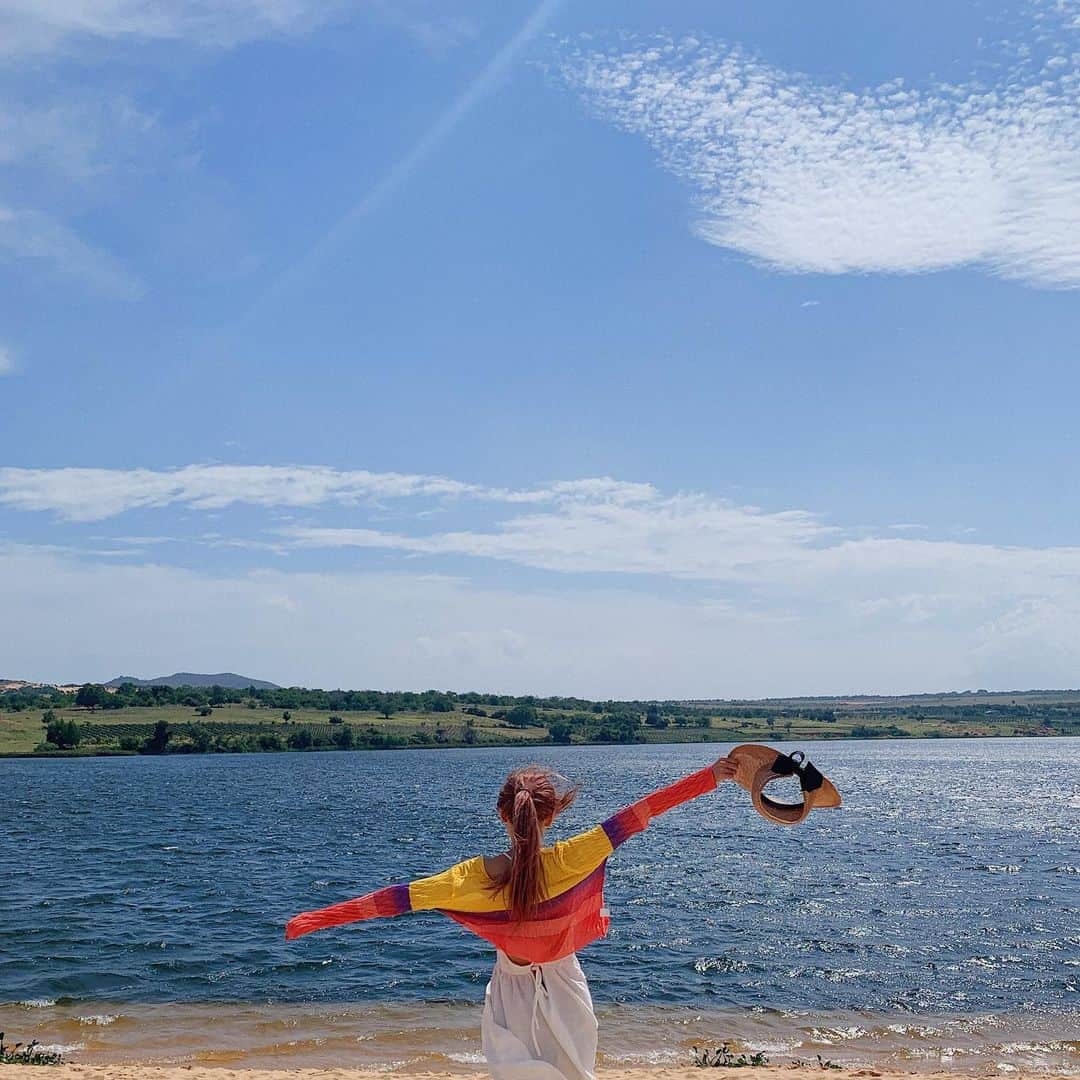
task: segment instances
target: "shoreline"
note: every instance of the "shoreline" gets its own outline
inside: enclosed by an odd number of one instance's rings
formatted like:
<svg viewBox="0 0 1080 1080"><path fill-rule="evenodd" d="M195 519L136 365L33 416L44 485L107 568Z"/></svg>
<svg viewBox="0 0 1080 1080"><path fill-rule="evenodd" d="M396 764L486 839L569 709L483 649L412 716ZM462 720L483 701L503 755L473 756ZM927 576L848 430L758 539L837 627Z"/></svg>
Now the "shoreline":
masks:
<svg viewBox="0 0 1080 1080"><path fill-rule="evenodd" d="M64 1054L63 1070L129 1069L180 1070L178 1078L206 1068L295 1074L348 1069L350 1075L483 1073L479 1003L420 1001L391 1004L328 1001L290 1004L242 1002L140 1004L98 1000L0 1004L0 1027L9 1045L37 1039L44 1049ZM1069 1014L914 1015L904 1012L769 1010L760 1007L703 1009L683 1006L640 1006L598 1002L599 1065L609 1077L631 1072L704 1075L692 1065L692 1047L713 1049L727 1042L735 1054L764 1054L767 1064L746 1070L761 1080L803 1065L799 1074L912 1074L1080 1076L1080 1017ZM818 1056L837 1068L817 1069Z"/></svg>
<svg viewBox="0 0 1080 1080"><path fill-rule="evenodd" d="M367 753L413 751L437 751L518 749L580 749L643 745L671 746L682 745L723 745L761 738L760 733L718 733L715 737L670 739L652 738L633 743L594 741L555 742L542 739L529 740L513 739L475 743L453 742L420 745L414 744L388 747L359 745L346 748L314 747L307 749L283 748L279 750L217 750L202 752L179 750L153 754L104 746L100 748L44 751L0 751L0 760L23 760L27 759L68 760L108 757L135 758L148 757L193 758L231 756L273 756L324 753ZM893 742L897 743L1025 739L1076 739L1080 736L1072 732L1047 731L1018 734L1000 732L972 733L938 733L861 735L818 733L807 736L774 735L765 740L771 745L802 744L806 743Z"/></svg>
<svg viewBox="0 0 1080 1080"><path fill-rule="evenodd" d="M167 1067L138 1064L104 1066L64 1064L32 1067L45 1070L50 1080L220 1080L232 1076L248 1080L379 1080L391 1073L427 1080L446 1077L470 1077L488 1074L484 1067L415 1071L405 1069L377 1070L345 1067L327 1068L266 1069L208 1065L198 1066L186 1065ZM719 1073L730 1080L849 1080L853 1078L879 1078L883 1080L909 1080L913 1074L894 1070L884 1071L867 1068L845 1069L823 1069L816 1066L723 1068ZM600 1065L597 1070L598 1080L698 1080L710 1074L710 1070L692 1067L647 1067L619 1068ZM1077 1074L1015 1071L1008 1074L1012 1080L1069 1080ZM26 1066L0 1064L0 1080L24 1080ZM925 1076L953 1076L953 1071L942 1070Z"/></svg>

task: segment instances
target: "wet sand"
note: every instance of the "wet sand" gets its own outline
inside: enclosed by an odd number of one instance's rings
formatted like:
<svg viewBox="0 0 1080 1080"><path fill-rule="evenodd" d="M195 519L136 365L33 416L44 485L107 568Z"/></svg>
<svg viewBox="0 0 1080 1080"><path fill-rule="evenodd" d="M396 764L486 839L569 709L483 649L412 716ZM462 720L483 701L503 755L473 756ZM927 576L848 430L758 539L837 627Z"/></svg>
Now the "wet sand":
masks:
<svg viewBox="0 0 1080 1080"><path fill-rule="evenodd" d="M0 1006L0 1031L7 1032L7 1042L38 1040L73 1066L197 1070L205 1068L241 1070L248 1079L266 1073L318 1075L319 1070L344 1070L351 1076L377 1075L388 1071L438 1075L483 1070L478 1004L404 1003L217 1004L39 1001ZM692 1062L692 1047L714 1048L728 1041L736 1053L765 1054L769 1067L786 1071L793 1062L816 1062L818 1055L851 1071L871 1069L883 1075L940 1072L969 1075L1080 1075L1080 1015L1045 1017L1028 1014L937 1017L872 1014L864 1011L822 1012L752 1009L707 1010L600 1005L599 1065L609 1077L631 1076L643 1069L674 1076ZM756 1067L753 1075L765 1079L768 1069Z"/></svg>
<svg viewBox="0 0 1080 1080"><path fill-rule="evenodd" d="M326 1069L300 1068L285 1070L246 1069L186 1065L166 1067L131 1064L96 1065L66 1064L52 1067L42 1066L41 1080L230 1080L381 1080L388 1072L345 1068ZM729 1080L847 1080L851 1078L879 1078L883 1080L911 1080L908 1073L867 1069L841 1070L812 1068L790 1065L782 1067L737 1068L723 1069L720 1075ZM701 1080L710 1073L692 1067L668 1068L599 1069L598 1080ZM434 1080L445 1077L478 1075L484 1072L479 1067L463 1068L433 1072L407 1072L412 1080ZM1009 1080L1064 1080L1069 1074L1011 1072ZM27 1080L26 1066L0 1065L0 1080ZM923 1075L949 1076L954 1074L943 1072Z"/></svg>

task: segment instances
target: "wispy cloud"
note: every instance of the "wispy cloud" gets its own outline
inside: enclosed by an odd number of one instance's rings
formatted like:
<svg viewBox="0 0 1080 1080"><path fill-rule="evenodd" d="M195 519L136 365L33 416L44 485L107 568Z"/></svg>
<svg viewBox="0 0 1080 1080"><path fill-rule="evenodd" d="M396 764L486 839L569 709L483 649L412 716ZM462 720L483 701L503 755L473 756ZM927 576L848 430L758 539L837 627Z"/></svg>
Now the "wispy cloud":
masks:
<svg viewBox="0 0 1080 1080"><path fill-rule="evenodd" d="M0 50L11 86L0 103L0 256L51 268L104 294L131 300L141 295L142 287L117 259L86 238L72 210L93 189L100 200L117 198L117 176L128 184L146 170L195 163L189 130L165 126L124 94L62 89L65 80L41 80L40 75L73 56L86 63L104 65L128 48L130 56L143 57L137 50L148 42L224 50L247 42L302 34L329 22L356 16L357 5L342 0L79 0L1 0L0 5ZM415 0L391 12L373 0L365 0L360 8L420 39L428 47L446 47L467 34L467 27L432 8L428 0ZM124 81L134 86L149 76L145 71Z"/></svg>
<svg viewBox="0 0 1080 1080"><path fill-rule="evenodd" d="M475 34L475 23L469 18L444 11L437 0L291 0L67 0L5 0L0 7L0 55L31 57L61 51L72 51L94 43L138 44L153 41L184 43L203 48L231 48L248 42L304 33L347 18L363 7L385 24L399 28L427 48L438 50L453 46Z"/></svg>
<svg viewBox="0 0 1080 1080"><path fill-rule="evenodd" d="M17 210L0 205L0 259L18 259L47 268L51 272L79 280L100 294L119 299L136 299L143 294L143 285L112 254L88 243L62 222L36 210Z"/></svg>
<svg viewBox="0 0 1080 1080"><path fill-rule="evenodd" d="M446 4L429 0L368 0L368 5L376 17L389 26L399 28L433 53L442 53L476 36L479 31L478 21L467 15L446 10Z"/></svg>
<svg viewBox="0 0 1080 1080"><path fill-rule="evenodd" d="M304 510L309 519L325 509L353 508L363 522L344 526L308 520L284 525L271 518L255 538L219 530L185 542L233 544L255 550L382 549L436 560L451 556L502 562L563 574L610 574L719 583L751 589L759 599L826 593L842 604L910 596L964 596L970 609L984 605L987 596L1036 597L1080 590L1080 547L1026 548L925 537L896 537L895 532L926 531L905 523L850 532L829 524L823 515L799 508L764 510L700 492L663 493L652 485L605 478L561 481L530 488L495 487L436 475L334 469L326 466L194 465L172 470L43 469L0 468L0 507L23 512L46 512L74 522L103 521L132 511L173 507L198 512L218 512L234 506ZM467 529L430 531L430 509L451 505L470 517ZM387 503L404 526L393 530L375 527Z"/></svg>
<svg viewBox="0 0 1080 1080"><path fill-rule="evenodd" d="M172 169L189 153L185 135L163 130L155 117L142 110L126 95L79 91L33 100L0 101L0 258L20 262L25 267L41 266L50 272L80 282L95 292L120 299L137 299L142 293L142 285L116 256L88 240L73 221L78 207L117 196L118 176L126 183L145 169L167 162Z"/></svg>
<svg viewBox="0 0 1080 1080"><path fill-rule="evenodd" d="M750 568L790 561L835 533L811 514L800 511L767 512L700 495L652 496L645 500L623 501L605 496L564 498L550 492L551 510L512 516L491 529L439 533L431 535L405 535L369 529L293 527L283 533L299 546L384 548L434 556L457 555L499 560L556 572L639 574L730 582L745 577Z"/></svg>
<svg viewBox="0 0 1080 1080"><path fill-rule="evenodd" d="M515 490L481 485L433 475L334 469L326 466L192 465L171 470L73 468L42 469L0 468L0 506L23 511L48 511L72 521L104 520L134 509L180 505L202 510L220 509L236 504L270 507L313 507L406 498L467 498L509 503L602 499L620 504L653 499L657 493L651 485L600 478L559 482L542 488Z"/></svg>
<svg viewBox="0 0 1080 1080"><path fill-rule="evenodd" d="M13 355L10 349L0 342L0 376L8 375L14 373L15 369L15 363Z"/></svg>
<svg viewBox="0 0 1080 1080"><path fill-rule="evenodd" d="M607 52L579 46L566 52L561 74L604 119L649 141L664 167L694 187L702 216L694 228L703 239L784 271L918 273L968 265L1035 285L1068 288L1080 287L1080 72L1067 44L1038 71L1022 61L1011 66L996 85L946 84L920 89L897 81L870 89L830 85L778 69L739 48L685 39L641 42Z"/></svg>
<svg viewBox="0 0 1080 1080"><path fill-rule="evenodd" d="M347 6L339 0L173 0L165 4L156 0L6 0L0 13L0 51L9 54L39 54L96 40L138 42L153 40L188 41L199 45L225 47L288 32L303 31L340 13Z"/></svg>
<svg viewBox="0 0 1080 1080"><path fill-rule="evenodd" d="M58 175L65 180L82 184L134 166L139 157L145 156L148 142L164 140L162 131L155 116L141 109L129 96L117 93L80 91L33 100L11 100L0 102L0 166L39 170Z"/></svg>

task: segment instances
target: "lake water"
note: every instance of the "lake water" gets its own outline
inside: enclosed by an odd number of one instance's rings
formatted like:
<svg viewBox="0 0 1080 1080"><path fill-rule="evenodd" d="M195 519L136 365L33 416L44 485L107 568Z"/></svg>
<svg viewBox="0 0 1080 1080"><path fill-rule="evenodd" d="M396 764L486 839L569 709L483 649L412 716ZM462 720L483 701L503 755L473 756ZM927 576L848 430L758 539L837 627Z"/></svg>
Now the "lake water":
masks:
<svg viewBox="0 0 1080 1080"><path fill-rule="evenodd" d="M719 747L657 746L0 761L0 1030L72 1048L73 1057L418 1065L477 1061L478 1006L491 965L490 947L441 915L420 914L340 928L284 943L281 928L291 914L435 871L472 854L505 847L491 804L507 768L537 758L582 784L580 799L553 830L562 837L598 822L612 810L708 762ZM922 1066L1080 1068L1080 739L800 743L844 793L844 809L816 813L795 829L771 825L752 812L747 795L733 785L669 813L619 850L608 866L611 935L581 953L603 1023L602 1048L608 1060L684 1060L690 1043L731 1038L776 1057L827 1057Z"/></svg>

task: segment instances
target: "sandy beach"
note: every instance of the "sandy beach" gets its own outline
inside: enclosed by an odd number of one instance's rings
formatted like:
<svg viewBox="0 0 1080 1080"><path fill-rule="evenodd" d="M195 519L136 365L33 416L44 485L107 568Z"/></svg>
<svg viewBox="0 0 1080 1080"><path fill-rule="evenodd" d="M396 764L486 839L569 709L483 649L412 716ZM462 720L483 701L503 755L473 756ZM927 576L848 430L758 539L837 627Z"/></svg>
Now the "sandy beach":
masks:
<svg viewBox="0 0 1080 1080"><path fill-rule="evenodd" d="M230 1080L379 1080L388 1074L382 1070L301 1068L286 1070L242 1069L185 1065L163 1067L135 1064L121 1064L100 1066L65 1064L51 1067L43 1066L47 1080ZM720 1069L720 1074L728 1080L842 1080L852 1077L871 1077L883 1080L911 1080L912 1073L868 1069L828 1070L790 1065L774 1067ZM700 1080L713 1072L691 1067L677 1068L598 1069L599 1080ZM465 1068L432 1072L406 1072L411 1080L436 1080L447 1077L486 1075L482 1068ZM1066 1080L1068 1073L1010 1072L1010 1080ZM27 1075L25 1066L0 1065L0 1080L26 1080ZM952 1076L950 1072L920 1073L921 1078Z"/></svg>
<svg viewBox="0 0 1080 1080"><path fill-rule="evenodd" d="M227 1080L232 1077L238 1080L376 1080L387 1075L387 1071L343 1068L272 1070L181 1065L166 1067L136 1064L94 1065L64 1064L52 1067L41 1066L48 1080ZM870 1069L838 1070L788 1066L722 1069L719 1074L730 1080L842 1080L852 1077L871 1077L883 1080L911 1080L912 1073ZM618 1068L597 1070L599 1080L701 1080L704 1076L715 1075L712 1071L687 1066L683 1068ZM459 1069L423 1072L406 1072L412 1080L437 1080L448 1077L487 1075L481 1067L465 1067ZM1063 1080L1076 1074L1035 1072L1011 1072L1009 1080ZM0 1080L26 1080L25 1066L0 1065ZM953 1076L951 1072L919 1073L920 1078Z"/></svg>

